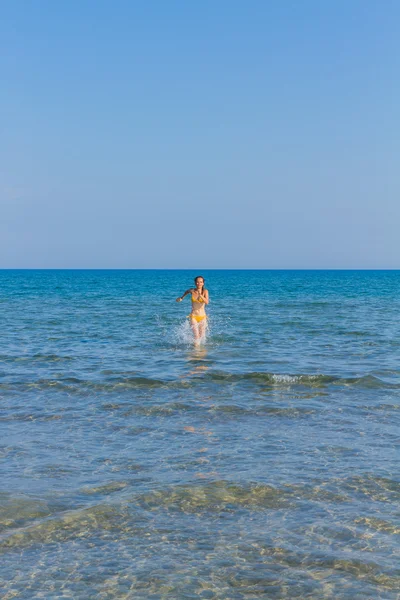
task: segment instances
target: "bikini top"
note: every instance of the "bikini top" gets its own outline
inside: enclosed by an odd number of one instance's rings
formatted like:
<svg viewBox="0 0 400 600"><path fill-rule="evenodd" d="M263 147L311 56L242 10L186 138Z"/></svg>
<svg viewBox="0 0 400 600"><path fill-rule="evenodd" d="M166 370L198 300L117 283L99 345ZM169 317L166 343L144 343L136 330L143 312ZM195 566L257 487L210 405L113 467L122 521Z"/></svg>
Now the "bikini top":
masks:
<svg viewBox="0 0 400 600"><path fill-rule="evenodd" d="M191 299L192 303L195 302L202 303L206 302L202 299L198 299L194 297L194 294L192 294Z"/></svg>

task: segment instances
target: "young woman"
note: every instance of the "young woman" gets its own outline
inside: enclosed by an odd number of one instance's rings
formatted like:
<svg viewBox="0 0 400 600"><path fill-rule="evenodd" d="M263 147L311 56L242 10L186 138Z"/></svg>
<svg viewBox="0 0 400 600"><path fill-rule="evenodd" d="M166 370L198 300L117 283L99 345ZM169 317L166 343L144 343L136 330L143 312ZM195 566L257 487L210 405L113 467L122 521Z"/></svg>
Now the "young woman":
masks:
<svg viewBox="0 0 400 600"><path fill-rule="evenodd" d="M199 342L204 335L207 325L207 316L205 312L205 305L209 305L209 297L208 290L205 289L204 285L205 281L202 276L197 276L194 280L196 287L189 289L180 297L175 300L180 303L186 295L191 294L192 309L189 317L196 342Z"/></svg>

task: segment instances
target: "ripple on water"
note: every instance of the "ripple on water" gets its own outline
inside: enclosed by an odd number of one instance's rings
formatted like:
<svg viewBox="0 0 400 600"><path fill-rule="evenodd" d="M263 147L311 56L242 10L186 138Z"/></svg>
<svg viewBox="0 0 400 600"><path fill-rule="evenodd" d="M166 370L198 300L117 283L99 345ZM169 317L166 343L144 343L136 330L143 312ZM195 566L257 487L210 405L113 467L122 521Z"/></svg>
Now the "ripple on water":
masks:
<svg viewBox="0 0 400 600"><path fill-rule="evenodd" d="M163 380L145 377L121 377L102 380L82 379L74 377L54 378L42 378L35 380L17 380L0 383L0 391L24 391L33 390L37 392L52 390L63 391L73 394L81 394L86 391L91 391L97 393L141 389L163 388L167 390L201 386L208 381L212 382L216 387L226 384L243 384L267 387L275 389L293 387L324 388L328 386L358 387L369 389L400 389L400 383L385 381L373 375L367 375L360 377L345 378L319 374L315 375L297 375L256 372L242 373L233 373L218 371L207 371L199 370L183 378Z"/></svg>

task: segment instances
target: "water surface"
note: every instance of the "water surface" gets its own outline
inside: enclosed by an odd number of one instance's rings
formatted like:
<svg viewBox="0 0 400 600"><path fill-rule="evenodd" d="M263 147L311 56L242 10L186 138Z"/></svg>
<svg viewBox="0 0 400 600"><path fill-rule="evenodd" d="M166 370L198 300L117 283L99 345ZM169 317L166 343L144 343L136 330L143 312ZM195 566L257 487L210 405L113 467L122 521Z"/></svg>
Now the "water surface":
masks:
<svg viewBox="0 0 400 600"><path fill-rule="evenodd" d="M267 599L398 599L400 586L400 475L399 471L400 377L400 272L210 271L204 274L211 298L208 340L197 349L193 344L187 318L191 301L175 302L198 273L187 271L0 271L0 453L1 459L0 526L1 580L4 598L143 599L154 598Z"/></svg>

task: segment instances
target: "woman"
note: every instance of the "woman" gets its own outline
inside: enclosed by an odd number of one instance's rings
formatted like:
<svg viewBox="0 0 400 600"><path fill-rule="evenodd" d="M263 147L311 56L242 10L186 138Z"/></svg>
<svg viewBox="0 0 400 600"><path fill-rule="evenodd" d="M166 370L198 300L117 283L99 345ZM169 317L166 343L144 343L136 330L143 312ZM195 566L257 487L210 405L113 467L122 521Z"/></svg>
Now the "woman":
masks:
<svg viewBox="0 0 400 600"><path fill-rule="evenodd" d="M203 276L197 276L194 280L196 287L188 290L180 297L175 300L180 303L186 295L191 294L192 308L191 313L189 317L196 342L199 342L205 333L207 325L207 316L205 312L205 305L209 305L209 297L208 290L206 290L204 286L205 280Z"/></svg>

